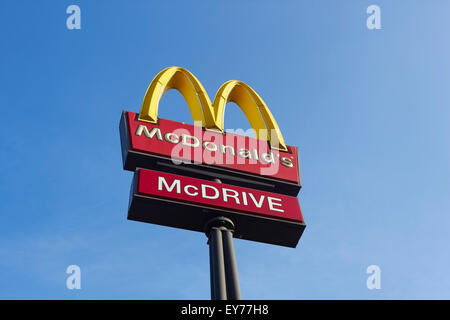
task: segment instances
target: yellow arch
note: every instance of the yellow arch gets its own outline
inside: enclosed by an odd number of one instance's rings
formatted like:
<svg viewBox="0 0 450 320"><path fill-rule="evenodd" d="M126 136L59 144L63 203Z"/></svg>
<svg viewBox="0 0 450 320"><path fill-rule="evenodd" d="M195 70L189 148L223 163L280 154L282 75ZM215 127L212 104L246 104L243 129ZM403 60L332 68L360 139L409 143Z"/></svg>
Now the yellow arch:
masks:
<svg viewBox="0 0 450 320"><path fill-rule="evenodd" d="M234 102L239 106L247 118L258 139L267 139L270 143L271 147L285 151L288 151L281 133L275 119L267 106L260 96L249 86L241 81L231 80L222 85L219 89L214 100L213 106L215 113L216 125L220 125L223 131L224 123L224 119L225 107L228 102Z"/></svg>
<svg viewBox="0 0 450 320"><path fill-rule="evenodd" d="M213 121L213 117L211 107L211 102L205 90L197 78L186 69L179 67L170 67L160 71L150 84L146 92L138 120L148 122L157 123L158 108L160 100L169 89L176 89L182 94L186 101L190 110L194 122L201 121L203 128L206 124L206 120L209 122Z"/></svg>
<svg viewBox="0 0 450 320"><path fill-rule="evenodd" d="M228 102L234 102L239 106L247 118L258 139L267 139L271 147L284 151L288 150L278 126L268 107L259 95L249 86L241 81L231 80L222 85L219 89L212 104L205 90L197 78L186 69L179 67L170 67L160 72L152 81L147 90L139 116L139 120L153 123L157 123L158 108L159 102L164 94L170 89L176 89L183 95L190 109L194 122L201 122L206 129L224 131L224 117L225 107Z"/></svg>

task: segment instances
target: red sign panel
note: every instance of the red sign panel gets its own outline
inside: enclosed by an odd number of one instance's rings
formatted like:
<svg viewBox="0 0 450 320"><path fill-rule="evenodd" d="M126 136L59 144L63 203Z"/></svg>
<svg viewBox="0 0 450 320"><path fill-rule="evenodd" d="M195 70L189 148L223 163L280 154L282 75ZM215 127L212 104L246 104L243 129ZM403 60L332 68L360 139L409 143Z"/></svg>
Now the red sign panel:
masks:
<svg viewBox="0 0 450 320"><path fill-rule="evenodd" d="M281 151L269 148L267 141L232 133L223 134L218 132L203 130L201 126L196 126L163 119L159 119L157 124L148 123L137 120L137 114L130 112L125 112L128 140L130 150L142 154L149 154L161 157L169 158L176 162L196 163L208 166L219 167L256 176L262 176L285 182L296 187L290 194L298 193L300 182L298 159L298 152L296 147L288 146L288 152Z"/></svg>
<svg viewBox="0 0 450 320"><path fill-rule="evenodd" d="M143 169L138 169L135 174L132 186L128 215L128 219L171 227L203 232L208 221L215 217L222 216L230 219L235 223L234 237L284 246L293 247L297 245L305 226L298 199L295 197L200 179L158 171Z"/></svg>
<svg viewBox="0 0 450 320"><path fill-rule="evenodd" d="M149 170L140 169L138 173L137 189L136 190L137 194L144 195L188 203L199 204L210 207L223 209L280 219L288 220L303 223L303 218L297 197L271 193L232 185L228 185L214 182L171 174Z"/></svg>

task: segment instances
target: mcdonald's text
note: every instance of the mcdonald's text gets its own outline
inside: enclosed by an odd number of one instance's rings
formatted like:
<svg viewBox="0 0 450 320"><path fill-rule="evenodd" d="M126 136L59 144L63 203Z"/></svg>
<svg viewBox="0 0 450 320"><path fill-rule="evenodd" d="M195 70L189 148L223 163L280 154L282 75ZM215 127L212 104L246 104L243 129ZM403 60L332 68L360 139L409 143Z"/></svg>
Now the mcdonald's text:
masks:
<svg viewBox="0 0 450 320"><path fill-rule="evenodd" d="M148 166L150 157L156 157L160 160L165 159L176 165L185 164L201 165L202 169L213 167L217 170L224 169L228 173L233 171L235 175L243 174L254 177L263 176L266 182L276 181L280 184L287 184L291 187L288 194L296 195L300 187L300 180L297 147L287 146L287 152L271 148L266 140L230 133L223 133L211 130L206 130L198 125L191 125L159 118L156 124L138 121L138 115L131 112L124 112L121 125L122 146L124 158L124 168L130 170L134 170L139 167L151 169L159 169L153 166ZM275 186L269 191L283 193Z"/></svg>

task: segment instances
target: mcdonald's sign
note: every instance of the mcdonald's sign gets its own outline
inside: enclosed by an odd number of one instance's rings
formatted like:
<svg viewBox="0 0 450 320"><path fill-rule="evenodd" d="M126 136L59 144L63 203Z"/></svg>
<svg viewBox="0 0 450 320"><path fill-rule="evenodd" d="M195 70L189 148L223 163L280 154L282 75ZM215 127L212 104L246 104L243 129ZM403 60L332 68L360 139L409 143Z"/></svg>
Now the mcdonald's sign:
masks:
<svg viewBox="0 0 450 320"><path fill-rule="evenodd" d="M124 169L135 172L131 190L127 219L202 232L218 215L235 223L234 237L290 247L296 247L305 226L297 195L300 189L300 180L297 148L286 144L277 123L264 101L251 87L240 81L228 81L220 87L212 103L200 82L188 70L178 67L171 67L160 72L153 80L148 88L139 114L124 110L120 122L120 134ZM176 89L182 94L186 101L194 121L194 125L158 118L158 105L165 92L170 89ZM225 107L228 102L235 102L244 113L255 133L255 138L239 134L224 131L224 117Z"/></svg>
<svg viewBox="0 0 450 320"><path fill-rule="evenodd" d="M224 83L219 89L212 103L205 90L197 78L185 68L171 67L160 72L149 85L139 114L127 111L123 112L120 123L120 130L123 164L124 169L134 171L139 168L144 168L210 180L217 177L224 183L263 190L276 193L296 196L300 189L300 178L297 148L286 144L274 117L261 97L249 86L243 82L234 80ZM194 125L158 118L158 106L162 96L170 89L176 89L182 94L186 101L194 121ZM225 107L228 102L234 102L239 106L247 118L255 134L256 138L224 131L224 119Z"/></svg>

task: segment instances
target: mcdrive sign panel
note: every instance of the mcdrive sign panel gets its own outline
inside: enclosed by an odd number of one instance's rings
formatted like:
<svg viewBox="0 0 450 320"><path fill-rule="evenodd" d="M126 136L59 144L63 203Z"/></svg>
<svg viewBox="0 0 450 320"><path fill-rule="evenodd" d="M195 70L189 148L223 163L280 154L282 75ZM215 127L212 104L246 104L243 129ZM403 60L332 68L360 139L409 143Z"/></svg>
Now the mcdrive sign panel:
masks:
<svg viewBox="0 0 450 320"><path fill-rule="evenodd" d="M305 226L298 199L295 197L219 183L183 176L143 169L138 169L135 174L131 192L128 219L197 231L202 231L207 221L219 214L226 217L232 218L236 226L234 237L291 247L296 246Z"/></svg>
<svg viewBox="0 0 450 320"><path fill-rule="evenodd" d="M122 150L124 169L133 171L141 167L166 171L205 179L220 178L222 182L296 196L300 188L300 181L298 159L298 152L296 147L286 146L286 151L270 148L267 140L257 139L246 136L230 133L223 133L211 130L206 130L200 126L187 124L159 118L157 123L151 123L138 120L138 114L131 112L124 111L120 123Z"/></svg>

